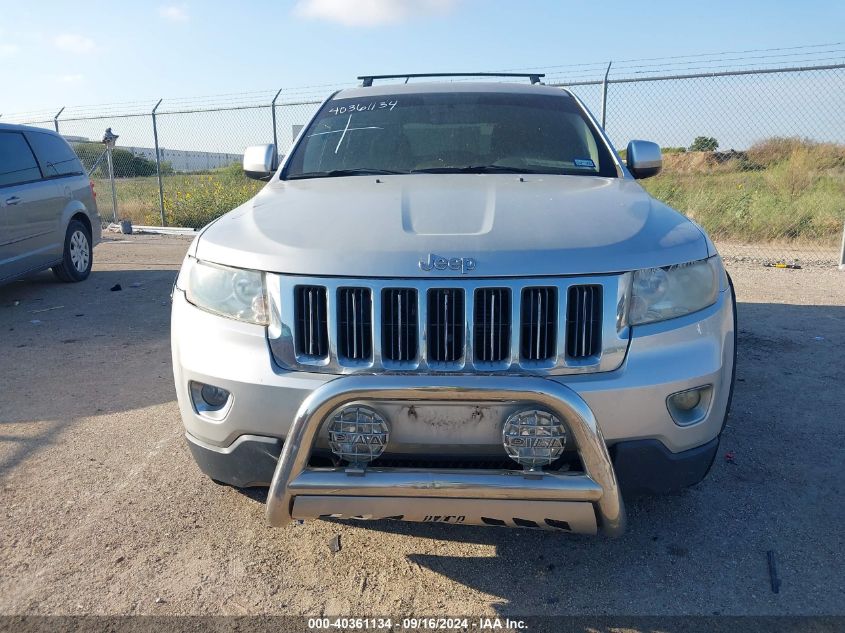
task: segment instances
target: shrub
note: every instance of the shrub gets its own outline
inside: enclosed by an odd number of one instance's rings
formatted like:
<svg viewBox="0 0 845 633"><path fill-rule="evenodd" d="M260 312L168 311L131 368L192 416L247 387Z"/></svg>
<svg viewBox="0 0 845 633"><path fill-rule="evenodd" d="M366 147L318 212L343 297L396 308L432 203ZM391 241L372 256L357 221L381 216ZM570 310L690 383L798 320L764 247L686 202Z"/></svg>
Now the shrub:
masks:
<svg viewBox="0 0 845 633"><path fill-rule="evenodd" d="M112 153L113 166L115 177L121 178L128 177L142 177L156 174L156 165L155 161L135 154L127 149L115 148ZM105 150L105 146L98 143L75 143L72 147L88 171ZM107 178L108 174L107 162L105 158L92 175L96 177ZM167 163L162 163L162 174L173 172L171 166Z"/></svg>
<svg viewBox="0 0 845 633"><path fill-rule="evenodd" d="M697 136L689 148L690 151L710 152L717 150L719 146L718 141L713 137Z"/></svg>
<svg viewBox="0 0 845 633"><path fill-rule="evenodd" d="M254 196L263 185L263 183L247 179L240 169L236 170L226 167L206 175L188 175L168 178L165 188L164 199L165 214L168 225L195 228L201 228L214 219L235 208ZM156 212L152 211L149 215L156 217Z"/></svg>

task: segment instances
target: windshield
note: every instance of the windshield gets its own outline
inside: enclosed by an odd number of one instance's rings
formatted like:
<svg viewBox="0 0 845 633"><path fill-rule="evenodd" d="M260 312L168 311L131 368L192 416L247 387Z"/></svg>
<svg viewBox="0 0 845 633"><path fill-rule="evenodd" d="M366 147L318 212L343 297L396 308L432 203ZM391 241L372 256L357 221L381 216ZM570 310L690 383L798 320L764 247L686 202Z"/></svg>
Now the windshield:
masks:
<svg viewBox="0 0 845 633"><path fill-rule="evenodd" d="M405 94L369 98L331 99L321 109L296 147L281 178L288 179L377 174L439 173L537 173L617 177L616 169L607 149L574 99L562 92L559 96L517 93L450 92Z"/></svg>

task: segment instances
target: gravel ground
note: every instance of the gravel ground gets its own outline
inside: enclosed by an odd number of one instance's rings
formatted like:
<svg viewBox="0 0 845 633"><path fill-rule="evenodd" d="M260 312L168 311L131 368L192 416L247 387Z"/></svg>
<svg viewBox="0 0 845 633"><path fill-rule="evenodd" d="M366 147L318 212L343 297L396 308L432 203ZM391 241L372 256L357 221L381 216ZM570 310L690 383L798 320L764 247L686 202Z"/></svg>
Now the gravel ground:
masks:
<svg viewBox="0 0 845 633"><path fill-rule="evenodd" d="M262 497L214 485L194 466L184 441L172 383L169 349L169 291L189 240L180 237L136 236L108 239L97 248L95 271L85 284L58 284L49 272L0 288L0 614L283 614L336 615L749 614L845 614L843 463L843 397L845 376L845 273L830 268L772 269L737 261L731 268L739 299L740 349L734 405L712 474L700 485L674 496L628 499L629 531L618 540L490 528L378 523L369 528L322 521L275 530L264 527ZM782 585L778 595L771 591L766 556L773 549ZM338 534L343 548L333 555L328 541Z"/></svg>

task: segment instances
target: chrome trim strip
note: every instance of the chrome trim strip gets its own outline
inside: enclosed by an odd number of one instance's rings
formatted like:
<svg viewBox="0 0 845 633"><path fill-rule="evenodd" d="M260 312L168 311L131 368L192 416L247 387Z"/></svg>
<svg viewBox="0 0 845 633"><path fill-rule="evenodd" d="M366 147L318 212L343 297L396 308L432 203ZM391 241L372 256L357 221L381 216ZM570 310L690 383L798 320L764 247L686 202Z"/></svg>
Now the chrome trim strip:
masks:
<svg viewBox="0 0 845 633"><path fill-rule="evenodd" d="M593 501L599 522L605 535L616 536L624 531L625 511L615 474L602 433L589 407L574 391L564 385L538 377L514 377L508 376L463 378L452 376L349 376L328 382L313 391L300 407L289 431L268 493L266 517L269 526L282 527L291 521L295 496L311 494L345 496L480 498L523 500ZM566 421L579 452L585 474L527 473L515 471L459 471L379 468L353 472L342 469L309 469L307 465L321 426L330 413L350 402L375 400L406 401L505 401L543 407Z"/></svg>
<svg viewBox="0 0 845 633"><path fill-rule="evenodd" d="M451 374L484 374L559 375L613 371L621 366L628 346L630 330L618 316L617 309L629 290L630 274L565 277L440 279L304 277L267 273L267 284L271 307L271 322L267 332L269 346L278 365L285 369L344 375L358 373L404 372L422 374L445 371ZM474 291L481 288L508 288L511 295L511 353L509 361L498 363L476 361L473 354L474 336L473 327ZM466 329L464 333L464 353L458 361L451 363L428 363L428 290L435 288L463 288ZM520 356L521 299L523 288L555 286L558 296L556 357L548 361L521 361ZM370 288L373 312L372 327L373 355L369 361L345 362L338 357L336 323L336 295L339 287ZM382 290L386 288L408 288L416 290L418 327L417 356L412 362L397 362L385 360L382 348ZM569 288L578 285L597 285L602 287L602 325L600 354L583 359L574 359L566 357L566 330L567 300ZM311 285L326 287L328 313L329 353L328 357L316 358L295 354L294 287Z"/></svg>

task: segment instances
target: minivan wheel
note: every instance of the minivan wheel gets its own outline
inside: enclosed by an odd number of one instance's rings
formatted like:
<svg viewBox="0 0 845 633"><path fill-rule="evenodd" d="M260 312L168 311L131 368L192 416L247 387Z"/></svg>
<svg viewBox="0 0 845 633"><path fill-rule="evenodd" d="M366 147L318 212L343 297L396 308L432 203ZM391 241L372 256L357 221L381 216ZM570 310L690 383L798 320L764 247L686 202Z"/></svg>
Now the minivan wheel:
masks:
<svg viewBox="0 0 845 633"><path fill-rule="evenodd" d="M81 222L73 219L68 226L65 238L62 263L52 268L55 275L61 280L67 282L76 282L83 281L89 276L93 262L93 250L91 244L91 234L87 227Z"/></svg>

